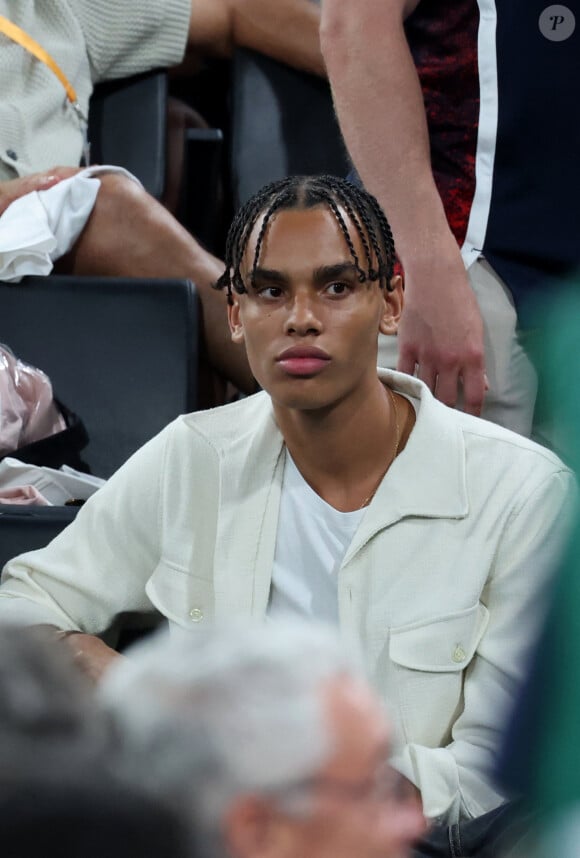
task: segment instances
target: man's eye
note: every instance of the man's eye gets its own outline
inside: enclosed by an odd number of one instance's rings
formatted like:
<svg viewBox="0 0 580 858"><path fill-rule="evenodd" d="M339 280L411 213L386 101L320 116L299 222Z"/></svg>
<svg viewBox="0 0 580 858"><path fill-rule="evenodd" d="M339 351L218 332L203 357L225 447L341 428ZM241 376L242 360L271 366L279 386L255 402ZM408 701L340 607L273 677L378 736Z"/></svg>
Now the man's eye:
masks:
<svg viewBox="0 0 580 858"><path fill-rule="evenodd" d="M257 292L259 296L268 299L275 299L279 298L282 294L282 288L275 286L265 286L258 289Z"/></svg>
<svg viewBox="0 0 580 858"><path fill-rule="evenodd" d="M350 287L346 283L340 282L330 283L326 288L326 291L331 295L342 295L348 292Z"/></svg>

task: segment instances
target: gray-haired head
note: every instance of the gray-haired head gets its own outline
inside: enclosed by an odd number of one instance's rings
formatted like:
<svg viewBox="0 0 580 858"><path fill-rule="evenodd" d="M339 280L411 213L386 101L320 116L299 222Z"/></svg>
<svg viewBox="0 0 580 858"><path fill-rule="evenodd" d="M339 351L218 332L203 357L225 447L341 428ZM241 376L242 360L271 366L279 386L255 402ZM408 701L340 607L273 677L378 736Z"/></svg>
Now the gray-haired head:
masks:
<svg viewBox="0 0 580 858"><path fill-rule="evenodd" d="M324 722L323 688L342 675L358 676L362 672L356 659L348 653L330 630L301 622L288 621L269 625L215 628L203 633L172 633L142 644L121 664L113 666L101 687L101 695L127 733L128 760L122 761L141 782L177 800L186 801L197 825L215 842L227 807L236 796L247 793L271 795L289 810L303 811L305 798L294 789L318 771L333 753L333 742Z"/></svg>

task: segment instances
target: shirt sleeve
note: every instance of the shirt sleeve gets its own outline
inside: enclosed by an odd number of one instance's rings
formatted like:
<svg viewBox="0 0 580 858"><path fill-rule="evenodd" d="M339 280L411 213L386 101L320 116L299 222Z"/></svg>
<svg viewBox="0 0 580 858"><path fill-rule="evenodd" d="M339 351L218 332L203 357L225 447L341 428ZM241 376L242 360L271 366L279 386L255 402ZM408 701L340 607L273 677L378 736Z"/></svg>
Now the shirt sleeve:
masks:
<svg viewBox="0 0 580 858"><path fill-rule="evenodd" d="M500 539L494 565L481 598L489 613L489 622L464 676L464 705L453 726L450 743L444 748L431 748L414 743L405 745L393 760L393 765L421 789L425 816L452 824L463 818L473 818L506 800L492 782L493 758L499 746L501 730L522 679L531 649L536 639L547 601L546 591L562 555L577 505L576 483L571 473L563 469L548 477L513 510Z"/></svg>
<svg viewBox="0 0 580 858"><path fill-rule="evenodd" d="M151 612L153 608L145 592L145 586L159 561L161 538L161 485L167 446L174 430L171 425L139 450L82 508L74 521L45 548L21 555L4 566L0 588L0 619L25 624L50 624L62 629L78 629L95 635L104 632L118 614L128 611Z"/></svg>
<svg viewBox="0 0 580 858"><path fill-rule="evenodd" d="M120 78L157 68L173 66L182 60L186 47L192 0L100 0L96 3L85 0L70 0L70 5L79 22L83 32L90 64L93 83Z"/></svg>

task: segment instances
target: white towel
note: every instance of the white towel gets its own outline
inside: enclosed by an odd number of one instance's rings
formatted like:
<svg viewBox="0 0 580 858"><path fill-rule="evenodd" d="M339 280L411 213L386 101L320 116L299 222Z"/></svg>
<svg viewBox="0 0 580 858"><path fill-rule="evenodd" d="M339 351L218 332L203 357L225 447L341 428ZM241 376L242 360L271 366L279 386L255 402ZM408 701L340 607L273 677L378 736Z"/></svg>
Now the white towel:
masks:
<svg viewBox="0 0 580 858"><path fill-rule="evenodd" d="M100 186L99 173L121 173L140 184L138 179L123 168L105 165L87 168L46 190L32 192L15 200L0 217L0 281L17 282L26 275L46 275L53 269L53 262L71 249L84 227L93 209Z"/></svg>

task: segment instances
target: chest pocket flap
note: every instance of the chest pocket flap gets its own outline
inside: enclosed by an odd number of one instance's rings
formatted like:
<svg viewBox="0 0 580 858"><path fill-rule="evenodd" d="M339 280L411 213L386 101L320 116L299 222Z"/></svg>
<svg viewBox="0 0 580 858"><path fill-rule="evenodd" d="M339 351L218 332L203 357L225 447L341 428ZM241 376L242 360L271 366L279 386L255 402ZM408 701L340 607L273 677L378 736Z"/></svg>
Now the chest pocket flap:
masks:
<svg viewBox="0 0 580 858"><path fill-rule="evenodd" d="M480 603L463 611L391 629L389 651L391 660L400 666L414 670L432 672L446 672L463 670L472 658L488 624L489 614L484 605Z"/></svg>
<svg viewBox="0 0 580 858"><path fill-rule="evenodd" d="M161 561L156 568L146 587L149 598L155 607L169 620L180 625L203 624L213 618L213 581L196 577L166 561Z"/></svg>

